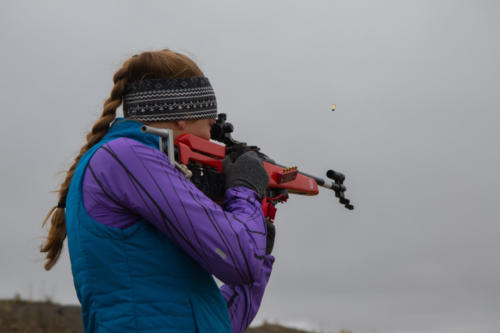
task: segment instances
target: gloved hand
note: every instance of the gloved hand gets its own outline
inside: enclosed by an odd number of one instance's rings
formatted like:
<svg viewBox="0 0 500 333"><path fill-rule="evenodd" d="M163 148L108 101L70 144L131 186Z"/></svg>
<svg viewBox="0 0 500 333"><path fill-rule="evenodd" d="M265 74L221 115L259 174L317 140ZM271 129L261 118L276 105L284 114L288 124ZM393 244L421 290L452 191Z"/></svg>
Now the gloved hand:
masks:
<svg viewBox="0 0 500 333"><path fill-rule="evenodd" d="M241 186L246 187L255 191L261 196L263 195L269 183L269 178L265 169L262 161L254 151L248 151L237 158L233 163L228 155L223 162L223 172L226 176L225 179L226 189L228 188Z"/></svg>

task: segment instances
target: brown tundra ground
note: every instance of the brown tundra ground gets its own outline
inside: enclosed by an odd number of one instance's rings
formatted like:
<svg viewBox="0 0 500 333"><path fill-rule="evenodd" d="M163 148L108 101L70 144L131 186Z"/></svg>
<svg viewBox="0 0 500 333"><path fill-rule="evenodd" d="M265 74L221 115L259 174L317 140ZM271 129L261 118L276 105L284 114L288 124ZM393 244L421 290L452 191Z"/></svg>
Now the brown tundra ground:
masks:
<svg viewBox="0 0 500 333"><path fill-rule="evenodd" d="M81 320L81 311L79 306L58 305L49 301L45 302L36 302L24 300L17 298L13 300L0 300L0 333L84 333ZM265 324L258 327L250 328L245 332L249 333L313 333L285 327L275 324Z"/></svg>

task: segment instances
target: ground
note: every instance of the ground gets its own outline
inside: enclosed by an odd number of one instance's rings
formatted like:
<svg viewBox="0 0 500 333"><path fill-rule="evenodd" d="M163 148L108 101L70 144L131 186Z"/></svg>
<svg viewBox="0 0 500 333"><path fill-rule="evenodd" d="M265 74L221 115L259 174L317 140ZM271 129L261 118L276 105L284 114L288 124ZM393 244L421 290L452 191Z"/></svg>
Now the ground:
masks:
<svg viewBox="0 0 500 333"><path fill-rule="evenodd" d="M81 320L81 311L79 306L65 306L56 304L49 301L43 302L36 302L24 300L18 298L11 300L0 300L0 333L84 333ZM312 333L304 331L288 328L275 324L266 324L261 326L247 329L246 333Z"/></svg>

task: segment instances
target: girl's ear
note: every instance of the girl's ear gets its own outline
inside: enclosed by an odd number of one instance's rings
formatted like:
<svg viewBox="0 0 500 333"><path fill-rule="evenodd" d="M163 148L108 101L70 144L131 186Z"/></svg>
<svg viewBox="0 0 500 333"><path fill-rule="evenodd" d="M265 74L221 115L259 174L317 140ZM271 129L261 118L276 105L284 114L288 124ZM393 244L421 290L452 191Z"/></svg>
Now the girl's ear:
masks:
<svg viewBox="0 0 500 333"><path fill-rule="evenodd" d="M175 122L175 123L178 129L180 130L184 130L186 126L186 121L182 120L178 121Z"/></svg>

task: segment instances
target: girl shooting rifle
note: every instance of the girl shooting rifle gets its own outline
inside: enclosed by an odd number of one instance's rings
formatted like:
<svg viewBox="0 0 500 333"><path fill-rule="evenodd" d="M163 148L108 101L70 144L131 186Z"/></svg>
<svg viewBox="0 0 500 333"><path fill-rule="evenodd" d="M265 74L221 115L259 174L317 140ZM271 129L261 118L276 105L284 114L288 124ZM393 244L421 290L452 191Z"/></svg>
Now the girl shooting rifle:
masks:
<svg viewBox="0 0 500 333"><path fill-rule="evenodd" d="M41 250L46 256L45 269L50 270L58 259L67 235L75 288L82 307L83 322L86 333L121 332L244 332L256 314L272 269L274 258L266 248L266 222L261 211L261 196L268 184L268 176L255 152L245 153L234 162L225 161L226 186L225 201L221 206L209 199L169 162L167 156L158 149L158 136L140 131L143 125L173 130L174 139L187 132L209 140L211 127L217 116L215 95L208 80L194 62L184 55L168 50L141 53L127 60L113 77L114 84L109 98L105 101L102 114L87 136L87 142L81 149L59 190L59 204L51 209L43 223L50 219L50 230ZM116 118L116 109L123 104L124 118ZM225 283L219 290L212 275Z"/></svg>

